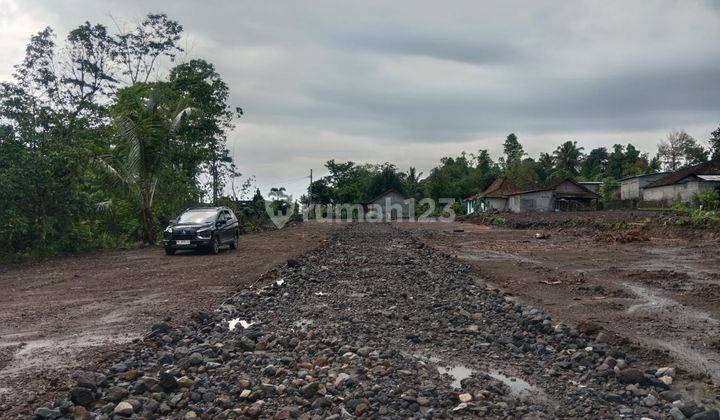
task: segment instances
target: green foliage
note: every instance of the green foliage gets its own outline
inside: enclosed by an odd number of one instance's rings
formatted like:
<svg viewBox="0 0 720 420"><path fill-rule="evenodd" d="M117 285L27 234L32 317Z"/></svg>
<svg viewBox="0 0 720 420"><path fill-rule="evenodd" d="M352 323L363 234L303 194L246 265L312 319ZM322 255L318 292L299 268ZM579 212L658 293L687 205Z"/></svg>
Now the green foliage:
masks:
<svg viewBox="0 0 720 420"><path fill-rule="evenodd" d="M611 201L615 193L620 186L619 182L613 178L607 177L603 179L600 189L600 193L605 201Z"/></svg>
<svg viewBox="0 0 720 420"><path fill-rule="evenodd" d="M577 175L583 148L577 146L577 141L566 141L553 152L555 162L557 170L566 172L572 175Z"/></svg>
<svg viewBox="0 0 720 420"><path fill-rule="evenodd" d="M226 109L228 90L211 65L201 60L194 60L170 70L170 80L145 83L156 72L160 57L173 58L182 50L178 45L183 27L163 14L151 14L136 26L121 33L112 33L104 25L86 23L72 30L61 48L57 48L53 29L45 28L30 39L24 60L16 68L13 81L0 83L0 203L0 230L6 246L0 248L0 258L24 255L30 256L74 252L103 247L124 246L141 238L153 242L156 230L183 209L200 201L202 196L201 174L209 173L217 186L231 172L219 170L220 179L213 179L210 168L220 165L233 169L225 148L225 132L230 126L230 114ZM190 107L196 111L191 115L183 111Z"/></svg>
<svg viewBox="0 0 720 420"><path fill-rule="evenodd" d="M697 209L693 209L686 215L677 218L676 223L678 225L704 229L716 229L720 228L720 220L715 213L717 212L705 210L699 208Z"/></svg>
<svg viewBox="0 0 720 420"><path fill-rule="evenodd" d="M693 205L696 207L701 208L705 210L716 211L720 210L720 191L713 189L707 190L697 193L693 198Z"/></svg>
<svg viewBox="0 0 720 420"><path fill-rule="evenodd" d="M517 137L513 132L507 136L503 146L505 156L503 162L504 166L508 167L520 163L524 155L524 150L522 146L519 142Z"/></svg>

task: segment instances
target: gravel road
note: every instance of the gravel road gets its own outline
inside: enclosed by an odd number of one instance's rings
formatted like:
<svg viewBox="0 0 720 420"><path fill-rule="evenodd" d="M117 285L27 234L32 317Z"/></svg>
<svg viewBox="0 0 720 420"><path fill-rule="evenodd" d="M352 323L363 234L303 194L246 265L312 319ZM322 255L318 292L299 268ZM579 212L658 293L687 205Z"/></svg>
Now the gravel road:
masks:
<svg viewBox="0 0 720 420"><path fill-rule="evenodd" d="M694 402L689 395L669 389L676 369L643 365L622 349L610 347L591 324L576 330L554 322L540 310L521 305L502 292L485 287L461 261L425 247L412 232L387 224L362 224L340 230L323 247L289 263L261 287L244 290L230 298L215 311L199 312L186 324L157 323L144 342L128 346L107 371L75 373L76 385L64 396L35 411L35 418L88 418L91 414L103 418L262 418L438 417L531 418L670 417L679 419L696 415L718 418L710 401Z"/></svg>

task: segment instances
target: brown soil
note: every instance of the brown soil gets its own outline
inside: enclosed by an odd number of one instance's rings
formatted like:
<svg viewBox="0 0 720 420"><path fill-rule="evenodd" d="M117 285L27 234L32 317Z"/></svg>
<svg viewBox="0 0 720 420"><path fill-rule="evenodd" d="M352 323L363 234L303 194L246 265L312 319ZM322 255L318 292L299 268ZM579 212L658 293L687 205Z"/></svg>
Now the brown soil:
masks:
<svg viewBox="0 0 720 420"><path fill-rule="evenodd" d="M217 255L208 255L198 252L180 252L173 257L165 256L162 248L150 248L53 259L29 264L0 266L0 289L3 295L3 304L0 308L0 373L3 379L0 385L0 411L6 416L28 411L52 398L53 393L68 386L72 370L91 369L112 359L118 350L117 343L126 343L140 338L148 332L151 325L164 319L179 326L197 311L214 309L236 289L247 285L286 261L320 245L337 226L308 223L279 230L242 236L239 250L223 250Z"/></svg>
<svg viewBox="0 0 720 420"><path fill-rule="evenodd" d="M717 240L700 232L692 232L691 238L669 237L661 230L644 229L641 235L585 227L578 229L572 228L571 215L566 215L566 226L541 230L504 228L470 223L406 223L406 227L421 232L427 244L467 262L481 280L516 295L520 300L548 311L556 320L575 325L584 321L598 324L609 332L612 340L625 343L648 363L661 364L676 364L687 373L684 377L686 381L706 378L720 384L720 358L718 338L720 331L720 251ZM554 222L561 226L560 215L552 215ZM606 220L608 211L600 214ZM614 219L622 212L613 212Z"/></svg>

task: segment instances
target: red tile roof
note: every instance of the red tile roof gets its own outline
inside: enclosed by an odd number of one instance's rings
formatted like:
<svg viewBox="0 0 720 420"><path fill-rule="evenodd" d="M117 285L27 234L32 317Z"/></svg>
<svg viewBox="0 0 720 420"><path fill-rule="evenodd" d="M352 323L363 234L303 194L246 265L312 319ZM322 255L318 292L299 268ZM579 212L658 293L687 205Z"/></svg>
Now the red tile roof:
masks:
<svg viewBox="0 0 720 420"><path fill-rule="evenodd" d="M504 177L500 177L495 180L484 192L480 194L482 197L489 198L506 198L510 194L516 192L518 189L516 185L510 180Z"/></svg>

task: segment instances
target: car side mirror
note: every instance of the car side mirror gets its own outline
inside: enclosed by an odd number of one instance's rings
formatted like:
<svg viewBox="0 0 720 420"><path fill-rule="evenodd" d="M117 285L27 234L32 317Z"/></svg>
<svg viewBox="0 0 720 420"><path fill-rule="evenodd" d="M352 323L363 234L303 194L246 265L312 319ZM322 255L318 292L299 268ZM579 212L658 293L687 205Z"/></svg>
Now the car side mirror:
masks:
<svg viewBox="0 0 720 420"><path fill-rule="evenodd" d="M219 220L216 222L216 226L221 226L225 224L226 224L226 220Z"/></svg>
<svg viewBox="0 0 720 420"><path fill-rule="evenodd" d="M170 225L173 225L177 223L177 219L170 219L169 221Z"/></svg>

